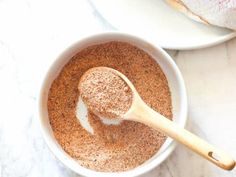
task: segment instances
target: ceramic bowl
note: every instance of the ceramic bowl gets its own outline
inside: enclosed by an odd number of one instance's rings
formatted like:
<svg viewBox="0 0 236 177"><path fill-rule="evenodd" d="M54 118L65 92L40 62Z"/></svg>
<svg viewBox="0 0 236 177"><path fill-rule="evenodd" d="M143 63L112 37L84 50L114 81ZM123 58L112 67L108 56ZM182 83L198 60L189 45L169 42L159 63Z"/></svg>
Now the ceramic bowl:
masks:
<svg viewBox="0 0 236 177"><path fill-rule="evenodd" d="M176 146L176 142L169 138L168 138L157 153L150 159L141 165L133 169L127 171L110 173L106 172L99 172L89 169L85 168L81 166L71 157L63 150L56 140L53 134L49 121L47 107L47 101L49 89L53 81L57 76L63 67L70 59L73 56L79 51L87 47L95 44L104 43L110 41L120 41L129 43L136 46L141 49L145 51L155 59L162 69L166 76L168 81L171 92L172 101L173 109L173 121L180 125L178 126L184 127L186 123L187 115L187 104L186 91L183 79L179 70L175 63L172 59L164 50L157 46L151 43L146 40L136 36L130 34L118 32L104 32L106 33L95 34L82 39L77 42L73 44L59 55L48 71L43 81L39 97L39 105L38 105L40 125L44 138L47 144L55 156L66 166L75 172L81 175L85 176L108 177L112 176L121 177L127 177L138 176L147 172L161 164L165 159L169 156Z"/></svg>

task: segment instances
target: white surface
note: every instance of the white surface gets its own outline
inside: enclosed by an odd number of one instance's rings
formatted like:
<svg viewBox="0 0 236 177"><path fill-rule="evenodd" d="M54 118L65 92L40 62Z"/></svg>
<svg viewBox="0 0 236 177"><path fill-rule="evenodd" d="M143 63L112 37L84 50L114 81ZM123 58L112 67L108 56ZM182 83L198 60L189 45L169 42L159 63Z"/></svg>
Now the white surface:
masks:
<svg viewBox="0 0 236 177"><path fill-rule="evenodd" d="M89 6L85 0L63 0L59 1L53 0L19 0L15 1L7 0L0 0L0 7L0 108L0 177L76 177L78 176L60 163L51 153L42 138L36 113L36 96L38 93L42 77L50 64L60 51L66 46L75 40L86 34L93 32L101 31L109 28L109 24L103 21ZM235 126L236 122L236 38L226 43L206 49L186 51L169 51L179 67L183 75L186 84L189 101L189 116L188 129L208 140L212 143L228 151L236 160L236 130ZM142 177L236 177L236 170L227 172L217 168L181 146L179 146L167 160L160 166Z"/></svg>
<svg viewBox="0 0 236 177"><path fill-rule="evenodd" d="M81 97L79 97L79 98L76 105L76 109L75 111L76 117L81 125L85 130L91 134L95 134L94 133L93 127L90 124L88 118L88 111L87 107L83 101Z"/></svg>
<svg viewBox="0 0 236 177"><path fill-rule="evenodd" d="M186 90L184 84L183 79L176 65L170 57L165 51L138 37L127 34L115 32L107 32L86 37L71 45L67 50L63 50L59 57L55 59L55 62L51 65L49 70L45 76L41 89L40 93L39 102L39 120L40 126L46 142L51 150L60 161L68 167L79 174L86 176L109 177L113 175L119 177L132 177L140 175L145 173L151 170L164 161L171 153L174 149L176 145L171 138L167 138L167 139L160 149L154 156L144 163L136 168L128 171L116 173L110 173L96 172L92 170L85 168L81 166L72 158L67 155L58 144L55 139L49 123L47 107L48 93L52 82L57 76L62 67L79 51L89 46L94 45L101 43L118 40L124 42L128 42L142 49L147 52L156 59L166 76L169 83L170 90L172 94L173 117L173 121L177 123L180 127L184 127L186 125L187 115L187 105ZM87 109L82 111L87 112Z"/></svg>
<svg viewBox="0 0 236 177"><path fill-rule="evenodd" d="M229 39L236 35L236 34L229 30L217 27L207 26L191 20L180 13L174 10L166 4L164 0L118 0L114 1L108 0L90 0L94 5L94 6L105 19L114 27L120 30L125 31L129 31L134 34L138 34L152 40L156 43L165 48L170 49L186 49L201 48L207 46L213 45L224 41Z"/></svg>

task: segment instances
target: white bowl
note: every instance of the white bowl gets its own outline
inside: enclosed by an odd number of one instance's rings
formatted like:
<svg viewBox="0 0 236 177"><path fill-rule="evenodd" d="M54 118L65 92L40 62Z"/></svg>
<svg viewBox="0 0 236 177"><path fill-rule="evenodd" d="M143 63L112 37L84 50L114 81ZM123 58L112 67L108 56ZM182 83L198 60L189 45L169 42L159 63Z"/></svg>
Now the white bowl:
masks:
<svg viewBox="0 0 236 177"><path fill-rule="evenodd" d="M123 172L116 172L112 173L104 172L99 172L89 169L85 168L81 166L71 157L63 150L56 140L53 134L49 121L47 109L47 104L48 92L52 82L57 76L61 70L64 65L79 51L91 45L102 43L110 41L121 41L129 43L134 45L142 49L148 53L155 59L162 69L166 76L168 81L171 92L172 97L173 113L173 121L177 123L180 127L184 127L187 119L187 103L186 92L184 82L180 72L176 65L172 59L164 50L157 46L155 46L149 42L136 36L128 34L116 32L106 32L87 37L79 41L72 45L63 52L55 61L50 68L48 72L45 77L41 90L39 98L39 112L40 124L42 132L46 142L51 150L58 159L66 166L77 173L85 176L108 177L114 175L117 177L128 177L136 176L140 175L149 171L160 164L169 156L176 146L176 144L171 138L167 138L167 139L160 149L152 158L148 160L143 164L133 169Z"/></svg>

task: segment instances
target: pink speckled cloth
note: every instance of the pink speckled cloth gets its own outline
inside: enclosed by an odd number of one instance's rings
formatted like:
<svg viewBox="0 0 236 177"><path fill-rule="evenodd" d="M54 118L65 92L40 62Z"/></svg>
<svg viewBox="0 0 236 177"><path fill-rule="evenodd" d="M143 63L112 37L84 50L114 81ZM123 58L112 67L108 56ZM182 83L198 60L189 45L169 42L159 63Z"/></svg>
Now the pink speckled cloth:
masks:
<svg viewBox="0 0 236 177"><path fill-rule="evenodd" d="M195 14L197 15L209 23L213 25L224 27L231 29L236 30L236 0L181 0L185 6Z"/></svg>

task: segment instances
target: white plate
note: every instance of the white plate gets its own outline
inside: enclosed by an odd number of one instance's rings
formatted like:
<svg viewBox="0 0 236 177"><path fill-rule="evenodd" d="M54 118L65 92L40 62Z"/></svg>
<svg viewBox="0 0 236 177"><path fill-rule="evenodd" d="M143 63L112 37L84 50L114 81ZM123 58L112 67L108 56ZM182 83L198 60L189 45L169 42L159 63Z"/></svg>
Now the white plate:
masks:
<svg viewBox="0 0 236 177"><path fill-rule="evenodd" d="M236 36L236 32L222 28L215 27L202 24L198 23L191 20L180 13L174 10L165 3L164 0L118 0L114 1L110 0L90 0L93 7L98 10L102 17L108 21L114 28L144 37L161 46L167 49L195 49L215 45L230 39Z"/></svg>

